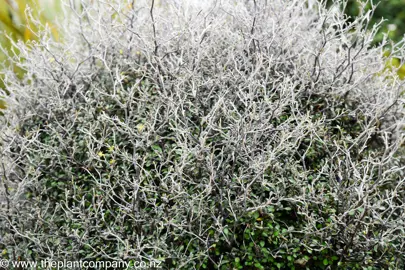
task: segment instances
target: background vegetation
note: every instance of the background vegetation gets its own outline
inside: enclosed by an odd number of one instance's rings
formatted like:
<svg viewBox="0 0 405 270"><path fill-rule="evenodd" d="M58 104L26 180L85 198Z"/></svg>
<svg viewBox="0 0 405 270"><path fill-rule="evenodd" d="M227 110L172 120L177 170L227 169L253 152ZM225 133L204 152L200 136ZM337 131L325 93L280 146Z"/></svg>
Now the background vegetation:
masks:
<svg viewBox="0 0 405 270"><path fill-rule="evenodd" d="M372 17L370 28L374 24L380 22L378 21L385 20L382 24L380 29L375 38L375 43L381 42L385 33L387 33L390 39L396 42L400 41L405 33L405 1L401 0L393 0L369 1L349 0L346 7L345 12L348 16L354 17L358 16L362 7L362 2L366 2L366 10L370 10L372 6L372 3L377 6Z"/></svg>
<svg viewBox="0 0 405 270"><path fill-rule="evenodd" d="M376 24L381 23L380 28L374 39L374 44L381 43L385 35L394 42L398 42L401 41L405 33L405 1L401 0L383 0L379 1L355 0L348 0L345 4L346 6L344 10L347 15L353 19L348 20L351 21L360 14L361 11L365 12L371 10L373 6L376 6L372 15L369 27L371 29ZM401 79L405 79L405 70L404 59L396 57L387 62L387 68L396 69L398 74ZM390 46L387 46L387 55L390 55ZM328 4L331 5L334 1L328 0Z"/></svg>
<svg viewBox="0 0 405 270"><path fill-rule="evenodd" d="M0 62L4 65L13 65L9 60L9 54L19 54L18 49L13 44L19 40L21 40L25 42L38 40L38 31L41 30L41 26L45 26L50 28L53 35L56 41L59 37L58 31L55 27L52 22L60 10L61 1L27 0L0 0L0 42L2 49L0 52ZM23 75L23 70L14 65L14 70L21 79ZM0 88L4 88L3 77L4 79L4 75L0 70ZM1 96L0 97L0 109L4 109L6 105Z"/></svg>

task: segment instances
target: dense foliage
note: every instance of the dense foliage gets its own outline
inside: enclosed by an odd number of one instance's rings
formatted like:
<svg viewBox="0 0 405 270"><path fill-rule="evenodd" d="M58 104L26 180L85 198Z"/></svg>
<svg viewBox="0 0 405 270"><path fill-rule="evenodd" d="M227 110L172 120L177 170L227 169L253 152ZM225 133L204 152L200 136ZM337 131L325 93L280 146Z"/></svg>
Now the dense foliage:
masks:
<svg viewBox="0 0 405 270"><path fill-rule="evenodd" d="M0 134L1 167L0 247L7 258L70 260L154 260L163 262L164 269L388 269L404 267L405 237L405 181L402 143L404 136L403 84L394 71L385 68L384 41L378 46L372 46L377 29L368 30L369 12L348 21L338 3L328 9L314 1L299 1L176 1L159 3L152 1L93 3L66 24L68 34L64 44L53 43L49 32L36 42L20 43L21 58L9 56L26 74L20 81L10 69L4 78L11 95L7 97L7 118L2 118ZM393 46L391 57L402 57L402 43Z"/></svg>

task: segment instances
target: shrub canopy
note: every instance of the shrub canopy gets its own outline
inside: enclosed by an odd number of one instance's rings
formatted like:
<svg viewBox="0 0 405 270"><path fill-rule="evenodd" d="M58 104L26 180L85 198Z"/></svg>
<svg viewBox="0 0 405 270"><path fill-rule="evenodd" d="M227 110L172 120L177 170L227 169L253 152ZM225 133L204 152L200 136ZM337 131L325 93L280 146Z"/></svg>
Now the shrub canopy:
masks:
<svg viewBox="0 0 405 270"><path fill-rule="evenodd" d="M314 1L160 1L112 2L90 4L67 19L64 44L53 43L48 32L38 41L19 45L22 56L9 56L26 73L22 82L11 71L6 74L5 83L11 94L7 99L6 118L2 118L0 134L1 166L0 246L5 257L30 259L75 260L140 260L161 261L164 269L324 269L328 267L374 268L396 269L403 265L405 251L404 160L402 153L404 109L401 94L403 87L394 70L385 69L384 44L371 46L377 28L367 29L371 11L360 15L353 21L348 22L337 4L328 9ZM392 56L401 56L403 45L394 44Z"/></svg>

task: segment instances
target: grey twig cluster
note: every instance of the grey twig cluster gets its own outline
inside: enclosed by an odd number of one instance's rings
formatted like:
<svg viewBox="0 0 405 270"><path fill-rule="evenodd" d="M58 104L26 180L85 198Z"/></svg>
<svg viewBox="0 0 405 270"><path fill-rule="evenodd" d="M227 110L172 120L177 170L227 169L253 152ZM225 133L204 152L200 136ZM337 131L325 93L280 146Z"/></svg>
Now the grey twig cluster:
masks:
<svg viewBox="0 0 405 270"><path fill-rule="evenodd" d="M0 246L7 256L40 259L90 259L161 260L167 268L180 269L219 267L240 250L249 246L265 248L269 258L280 261L284 253L293 254L296 247L319 254L324 250L338 257L337 263L356 262L363 266L399 268L405 251L405 184L403 146L404 101L400 94L404 89L394 70L385 68L384 49L388 42L371 47L377 28L367 29L371 11L351 20L342 15L340 1L328 9L315 1L230 1L184 1L180 0L118 1L83 3L82 11L72 8L60 22L64 29L62 43L56 43L44 32L38 42L16 44L20 53L9 57L27 73L21 81L11 70L6 71L5 82L10 93L0 131L1 171ZM255 236L243 237L247 229L259 231L271 224L284 228L276 244L254 242ZM391 44L392 56L403 57L404 45ZM299 260L298 255L293 258L298 267L312 262ZM256 218L246 221L251 214Z"/></svg>

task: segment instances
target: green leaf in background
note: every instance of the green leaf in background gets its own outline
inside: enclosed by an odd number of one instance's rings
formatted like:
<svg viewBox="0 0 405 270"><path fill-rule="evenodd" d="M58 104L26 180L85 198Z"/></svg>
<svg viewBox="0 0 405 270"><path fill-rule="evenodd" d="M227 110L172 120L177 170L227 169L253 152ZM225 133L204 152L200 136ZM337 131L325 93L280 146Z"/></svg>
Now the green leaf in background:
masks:
<svg viewBox="0 0 405 270"><path fill-rule="evenodd" d="M365 4L366 11L371 10L373 4L376 8L371 19L371 23L367 26L371 29L374 24L378 23L382 20L384 20L374 40L374 44L380 43L383 40L385 33L389 39L395 42L399 42L405 35L405 0L375 0L371 1L363 0L348 0L345 8L345 12L349 17L349 21L353 21L353 19L359 15L362 5ZM387 69L396 69L398 75L400 79L405 79L405 65L401 65L399 58L388 58L386 66ZM333 3L333 0L328 0L329 5ZM385 56L389 57L389 53Z"/></svg>

